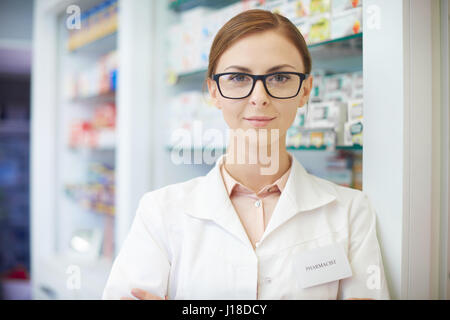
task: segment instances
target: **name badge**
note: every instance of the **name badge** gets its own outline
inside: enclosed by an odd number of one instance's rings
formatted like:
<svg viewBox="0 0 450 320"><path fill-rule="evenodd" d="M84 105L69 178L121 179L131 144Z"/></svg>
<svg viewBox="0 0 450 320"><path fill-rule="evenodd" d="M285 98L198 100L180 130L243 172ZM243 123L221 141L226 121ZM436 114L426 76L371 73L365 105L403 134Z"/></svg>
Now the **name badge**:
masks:
<svg viewBox="0 0 450 320"><path fill-rule="evenodd" d="M338 243L334 243L334 244L307 251L297 254L294 261L295 270L299 273L299 285L301 288L305 288L345 278L349 277L353 274L351 268L343 247Z"/></svg>

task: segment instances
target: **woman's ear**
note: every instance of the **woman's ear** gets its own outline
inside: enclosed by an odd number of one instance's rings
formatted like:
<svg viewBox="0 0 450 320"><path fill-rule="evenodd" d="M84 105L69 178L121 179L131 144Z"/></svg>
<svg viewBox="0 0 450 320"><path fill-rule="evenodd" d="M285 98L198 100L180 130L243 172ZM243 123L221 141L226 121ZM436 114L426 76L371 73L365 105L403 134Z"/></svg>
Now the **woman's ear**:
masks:
<svg viewBox="0 0 450 320"><path fill-rule="evenodd" d="M210 97L214 106L219 109L221 109L218 99L218 94L219 94L217 86L215 82L215 81L208 77L207 80L208 89Z"/></svg>
<svg viewBox="0 0 450 320"><path fill-rule="evenodd" d="M310 94L312 89L313 83L313 76L309 74L308 78L303 81L302 86L300 93L301 97L300 99L300 103L299 107L301 107L305 105L308 102Z"/></svg>

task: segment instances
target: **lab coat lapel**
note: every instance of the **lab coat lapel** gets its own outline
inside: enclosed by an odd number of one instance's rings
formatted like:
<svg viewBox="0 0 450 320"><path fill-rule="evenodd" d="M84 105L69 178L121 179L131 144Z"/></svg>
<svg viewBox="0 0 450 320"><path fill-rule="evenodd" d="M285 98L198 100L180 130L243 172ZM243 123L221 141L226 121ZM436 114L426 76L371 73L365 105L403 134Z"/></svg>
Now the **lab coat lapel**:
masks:
<svg viewBox="0 0 450 320"><path fill-rule="evenodd" d="M264 240L267 236L277 228L297 214L301 212L313 210L329 203L338 198L331 188L327 188L323 185L319 184L304 168L292 154L292 168L284 189L280 196L271 218L260 241Z"/></svg>
<svg viewBox="0 0 450 320"><path fill-rule="evenodd" d="M221 155L215 165L203 179L192 193L192 197L185 207L185 213L196 218L205 219L213 221L219 225L224 229L239 239L244 243L252 247L252 245L242 224L235 210L227 193L220 171L220 165L225 155Z"/></svg>
<svg viewBox="0 0 450 320"><path fill-rule="evenodd" d="M220 171L220 164L224 157L224 154L217 160L215 165L192 192L192 196L185 206L185 212L194 217L213 221L246 244L252 247L252 245L226 191ZM292 155L292 167L284 189L278 201L272 216L260 241L261 241L277 228L298 213L312 210L327 204L336 199L336 195L331 188L326 188L317 182Z"/></svg>

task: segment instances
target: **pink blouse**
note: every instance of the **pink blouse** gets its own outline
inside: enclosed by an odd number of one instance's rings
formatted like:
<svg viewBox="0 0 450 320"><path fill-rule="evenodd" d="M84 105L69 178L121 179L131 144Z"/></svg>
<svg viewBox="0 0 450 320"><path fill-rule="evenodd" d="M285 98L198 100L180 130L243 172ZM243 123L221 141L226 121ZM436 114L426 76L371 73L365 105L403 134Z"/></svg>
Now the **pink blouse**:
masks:
<svg viewBox="0 0 450 320"><path fill-rule="evenodd" d="M259 191L255 193L251 190L235 179L229 174L222 163L220 169L226 190L235 210L238 215L245 230L254 248L258 245L258 241L262 236L267 225L271 217L278 200L286 184L292 165L292 156L289 154L290 162L290 167L278 180L271 184L265 186Z"/></svg>

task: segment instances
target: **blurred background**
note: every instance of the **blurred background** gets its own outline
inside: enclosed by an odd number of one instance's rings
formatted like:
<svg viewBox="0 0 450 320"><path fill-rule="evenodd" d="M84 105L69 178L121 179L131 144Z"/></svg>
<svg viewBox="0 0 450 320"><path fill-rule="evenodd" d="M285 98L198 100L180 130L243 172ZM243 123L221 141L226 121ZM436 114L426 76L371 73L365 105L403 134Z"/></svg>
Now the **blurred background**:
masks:
<svg viewBox="0 0 450 320"><path fill-rule="evenodd" d="M287 148L311 173L341 185L362 190L370 195L378 214L378 231L392 297L399 299L415 298L448 299L450 292L448 229L448 1L318 0L70 0L0 0L0 299L100 299L113 260L128 231L140 198L145 192L205 174L213 167L213 161L194 161L198 155L215 159L226 149L226 127L220 112L211 105L204 83L210 46L216 33L227 20L242 11L258 8L280 13L290 19L299 29L307 42L313 61L314 87L308 105L300 109L287 137ZM192 138L180 139L180 132Z"/></svg>

